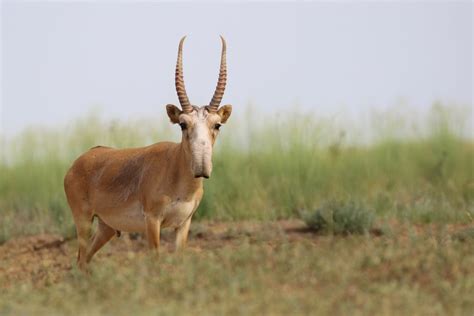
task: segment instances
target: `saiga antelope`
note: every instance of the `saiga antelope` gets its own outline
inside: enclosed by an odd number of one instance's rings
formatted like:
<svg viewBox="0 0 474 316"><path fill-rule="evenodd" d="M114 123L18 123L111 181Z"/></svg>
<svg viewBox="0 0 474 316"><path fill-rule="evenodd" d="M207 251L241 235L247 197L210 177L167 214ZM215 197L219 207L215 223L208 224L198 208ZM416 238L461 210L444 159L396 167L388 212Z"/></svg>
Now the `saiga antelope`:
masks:
<svg viewBox="0 0 474 316"><path fill-rule="evenodd" d="M77 159L67 173L64 180L66 196L73 215L79 244L78 259L79 268L84 269L96 252L120 231L145 233L150 248L159 250L161 228L170 227L176 229L175 248L179 249L186 244L192 217L203 197L203 178L209 178L212 170L212 157L213 147L221 125L229 119L232 109L231 105L219 106L225 90L227 74L226 63L226 42L221 36L222 46L220 69L217 86L209 105L201 106L191 105L186 92L183 76L182 59L183 37L179 44L175 78L175 84L181 109L169 103L166 108L171 123L180 125L182 132L181 143L161 142L146 147L121 149L99 146L92 148ZM98 228L91 239L90 235L94 216L98 218Z"/></svg>

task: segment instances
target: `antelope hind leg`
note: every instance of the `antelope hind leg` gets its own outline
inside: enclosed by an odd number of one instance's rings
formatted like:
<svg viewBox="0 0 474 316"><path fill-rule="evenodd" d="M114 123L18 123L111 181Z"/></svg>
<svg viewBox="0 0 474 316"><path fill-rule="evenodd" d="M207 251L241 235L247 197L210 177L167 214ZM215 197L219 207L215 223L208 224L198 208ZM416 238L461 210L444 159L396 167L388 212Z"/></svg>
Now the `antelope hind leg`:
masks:
<svg viewBox="0 0 474 316"><path fill-rule="evenodd" d="M115 230L106 224L98 217L98 225L97 230L92 238L92 242L89 246L86 256L86 263L89 263L96 252L102 248L106 243L112 239L116 232Z"/></svg>
<svg viewBox="0 0 474 316"><path fill-rule="evenodd" d="M86 258L87 249L88 249L90 241L90 237L92 222L93 217L87 213L80 210L76 210L78 211L73 211L73 216L76 228L77 237L78 241L78 250L77 263L80 270L85 271L87 263Z"/></svg>

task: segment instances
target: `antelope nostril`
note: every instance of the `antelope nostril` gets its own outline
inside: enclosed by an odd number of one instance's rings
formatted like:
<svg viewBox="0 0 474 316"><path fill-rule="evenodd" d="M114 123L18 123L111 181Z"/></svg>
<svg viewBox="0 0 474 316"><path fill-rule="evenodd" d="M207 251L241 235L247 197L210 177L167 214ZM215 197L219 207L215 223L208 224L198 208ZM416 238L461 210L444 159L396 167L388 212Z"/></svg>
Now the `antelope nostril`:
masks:
<svg viewBox="0 0 474 316"><path fill-rule="evenodd" d="M201 141L201 145L204 146L206 145L206 141L202 140L204 141Z"/></svg>

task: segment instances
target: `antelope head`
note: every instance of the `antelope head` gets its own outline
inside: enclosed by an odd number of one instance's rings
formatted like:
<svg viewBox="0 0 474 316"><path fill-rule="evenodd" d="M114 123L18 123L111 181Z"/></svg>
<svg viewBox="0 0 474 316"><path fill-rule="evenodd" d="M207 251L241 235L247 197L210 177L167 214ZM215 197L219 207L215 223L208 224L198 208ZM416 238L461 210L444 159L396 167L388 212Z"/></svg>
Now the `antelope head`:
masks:
<svg viewBox="0 0 474 316"><path fill-rule="evenodd" d="M227 76L226 59L226 42L221 35L222 44L222 48L220 68L217 86L209 105L200 106L192 105L188 98L184 84L182 64L182 48L185 37L182 38L179 44L178 54L175 77L175 83L181 109L171 104L166 105L168 115L172 123L180 125L182 132L182 145L190 160L190 169L195 178L203 177L209 178L212 171L212 156L213 146L218 135L220 126L225 123L231 115L232 105L225 105L219 108L225 89Z"/></svg>

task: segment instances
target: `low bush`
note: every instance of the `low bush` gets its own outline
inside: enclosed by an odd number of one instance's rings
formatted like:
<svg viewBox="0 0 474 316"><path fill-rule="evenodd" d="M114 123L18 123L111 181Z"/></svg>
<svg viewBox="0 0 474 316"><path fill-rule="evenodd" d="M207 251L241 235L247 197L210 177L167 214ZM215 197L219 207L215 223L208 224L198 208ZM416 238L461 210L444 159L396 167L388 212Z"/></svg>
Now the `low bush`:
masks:
<svg viewBox="0 0 474 316"><path fill-rule="evenodd" d="M326 203L319 208L312 212L304 214L303 218L309 228L317 232L335 234L363 234L369 232L373 227L374 219L375 215L373 211L363 205L362 203L354 201L348 201L344 202L340 201L332 201Z"/></svg>

